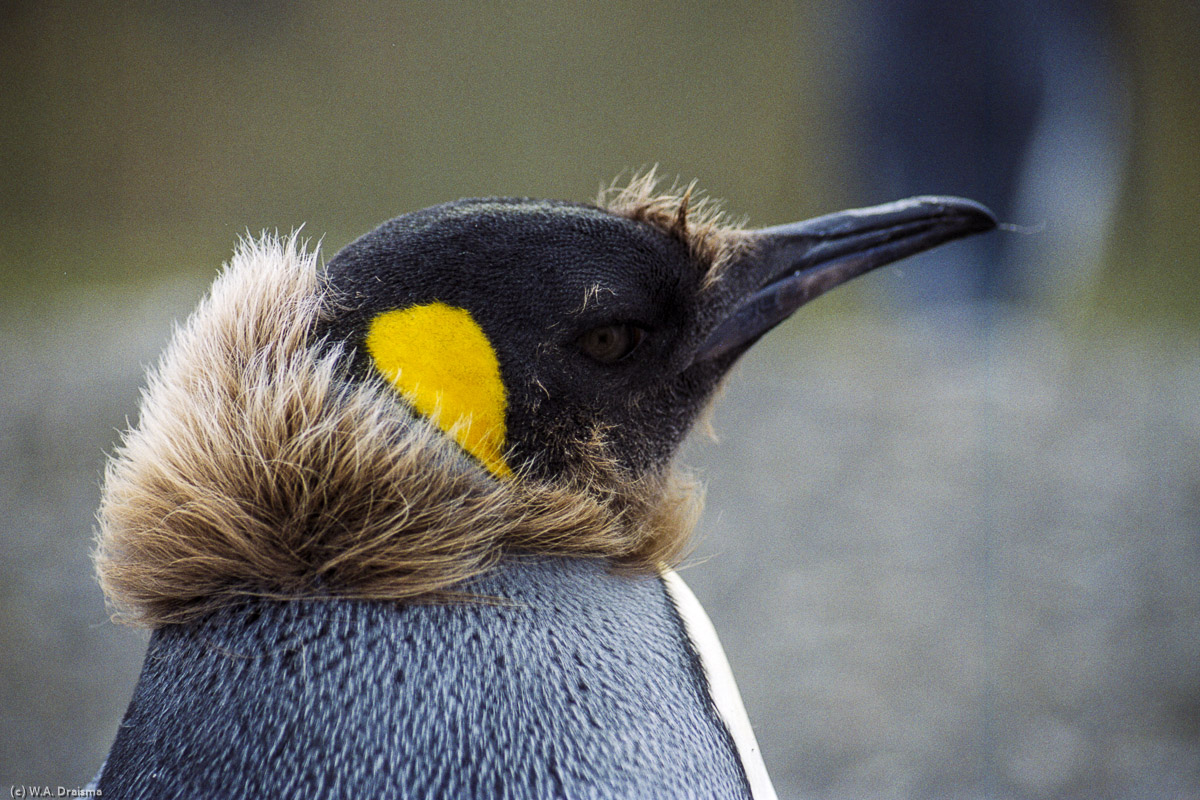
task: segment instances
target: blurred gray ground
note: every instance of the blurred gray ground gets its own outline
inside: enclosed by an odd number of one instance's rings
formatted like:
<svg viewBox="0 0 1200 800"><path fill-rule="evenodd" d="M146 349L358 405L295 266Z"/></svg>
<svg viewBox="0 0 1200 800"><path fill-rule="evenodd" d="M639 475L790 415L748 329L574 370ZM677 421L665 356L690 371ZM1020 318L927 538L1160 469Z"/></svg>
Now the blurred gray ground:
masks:
<svg viewBox="0 0 1200 800"><path fill-rule="evenodd" d="M928 312L893 318L813 312L801 315L749 355L734 375L714 415L720 444L693 440L684 457L709 483L709 502L691 566L682 573L705 603L722 637L781 797L1200 798L1200 349L1193 335L1119 331L1068 337L1052 325L1011 311L971 321ZM0 319L0 738L0 782L82 786L100 765L138 674L145 637L109 624L87 558L104 454L127 418L134 418L141 373L165 342L171 320L192 306L200 290L191 282L125 294L90 291Z"/></svg>

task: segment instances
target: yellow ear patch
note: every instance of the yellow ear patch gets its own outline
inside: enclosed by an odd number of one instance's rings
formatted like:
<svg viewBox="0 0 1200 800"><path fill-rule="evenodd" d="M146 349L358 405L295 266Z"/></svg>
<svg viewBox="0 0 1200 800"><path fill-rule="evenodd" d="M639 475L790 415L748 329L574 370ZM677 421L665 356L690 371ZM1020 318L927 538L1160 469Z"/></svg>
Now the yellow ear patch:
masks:
<svg viewBox="0 0 1200 800"><path fill-rule="evenodd" d="M494 474L503 478L512 474L504 459L506 396L495 352L483 331L467 310L436 302L430 304L385 312L372 319L366 339L366 347L376 367L417 410L449 435Z"/></svg>

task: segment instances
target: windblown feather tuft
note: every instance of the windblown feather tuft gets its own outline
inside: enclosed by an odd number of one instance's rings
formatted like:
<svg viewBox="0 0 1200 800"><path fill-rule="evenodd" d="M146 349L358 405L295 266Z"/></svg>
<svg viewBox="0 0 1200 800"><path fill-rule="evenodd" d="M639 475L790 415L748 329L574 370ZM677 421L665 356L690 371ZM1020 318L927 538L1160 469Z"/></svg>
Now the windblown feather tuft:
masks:
<svg viewBox="0 0 1200 800"><path fill-rule="evenodd" d="M605 557L625 569L654 570L680 556L701 504L695 484L673 473L631 479L606 457L602 438L582 444L587 466L567 484L555 485L524 478L498 481L464 455L448 437L419 417L380 379L350 379L341 345L318 340L314 331L332 302L317 274L317 259L294 236L244 241L208 295L172 339L144 389L139 422L125 436L106 468L95 559L101 583L118 619L151 627L186 621L249 596L286 599L335 597L412 601L465 599L455 587L487 571L509 552Z"/></svg>
<svg viewBox="0 0 1200 800"><path fill-rule="evenodd" d="M705 286L717 282L726 268L751 242L744 227L730 223L719 203L706 196L695 196L695 181L684 187L674 184L665 190L655 167L634 176L623 187L615 183L600 192L597 204L611 213L651 224L685 244L691 254L703 267Z"/></svg>

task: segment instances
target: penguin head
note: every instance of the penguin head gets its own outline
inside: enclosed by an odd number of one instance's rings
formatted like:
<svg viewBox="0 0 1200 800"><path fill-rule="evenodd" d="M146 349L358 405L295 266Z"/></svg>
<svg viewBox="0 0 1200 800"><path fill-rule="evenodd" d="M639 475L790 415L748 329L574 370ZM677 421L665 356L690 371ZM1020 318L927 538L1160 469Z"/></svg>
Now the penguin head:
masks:
<svg viewBox="0 0 1200 800"><path fill-rule="evenodd" d="M679 557L700 504L692 483L670 465L672 455L732 364L763 334L820 293L882 264L996 224L985 208L956 198L921 198L760 230L730 227L682 194L657 192L649 175L600 205L517 199L464 200L397 217L343 249L318 273L316 259L295 237L245 241L150 373L141 413L106 467L96 561L105 592L123 618L147 625L177 624L249 596L283 599L331 596L389 601L447 597L513 552L605 558L629 569L658 569Z"/></svg>
<svg viewBox="0 0 1200 800"><path fill-rule="evenodd" d="M330 341L344 343L352 376L383 379L496 477L528 476L551 480L572 476L600 445L607 460L632 478L662 470L730 367L757 339L809 300L852 277L945 241L995 227L991 213L974 203L956 198L921 198L755 231L722 225L710 214L690 214L688 195L652 195L646 181L628 188L608 207L554 201L502 198L463 200L396 217L344 248L327 265L323 279L336 300L320 331Z"/></svg>

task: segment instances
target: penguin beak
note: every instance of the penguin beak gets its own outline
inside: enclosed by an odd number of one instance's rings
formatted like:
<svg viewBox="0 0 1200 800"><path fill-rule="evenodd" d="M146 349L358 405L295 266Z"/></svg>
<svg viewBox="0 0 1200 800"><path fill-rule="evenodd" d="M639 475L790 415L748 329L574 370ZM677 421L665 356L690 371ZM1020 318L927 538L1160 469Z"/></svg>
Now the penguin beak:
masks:
<svg viewBox="0 0 1200 800"><path fill-rule="evenodd" d="M739 272L751 287L745 296L736 302L731 313L715 327L700 347L694 361L699 362L742 351L805 304L838 285L874 269L955 239L991 230L998 224L989 209L971 200L952 197L917 197L868 208L844 211L804 221L759 230L752 234L754 242Z"/></svg>

